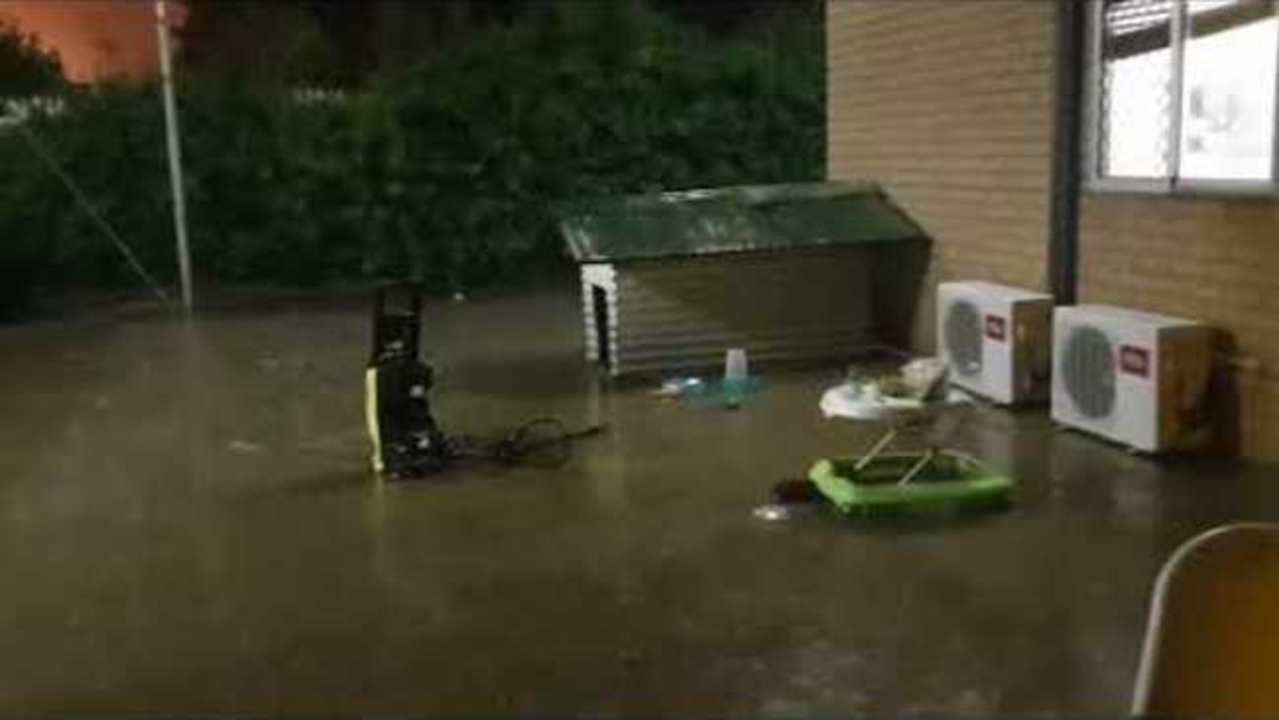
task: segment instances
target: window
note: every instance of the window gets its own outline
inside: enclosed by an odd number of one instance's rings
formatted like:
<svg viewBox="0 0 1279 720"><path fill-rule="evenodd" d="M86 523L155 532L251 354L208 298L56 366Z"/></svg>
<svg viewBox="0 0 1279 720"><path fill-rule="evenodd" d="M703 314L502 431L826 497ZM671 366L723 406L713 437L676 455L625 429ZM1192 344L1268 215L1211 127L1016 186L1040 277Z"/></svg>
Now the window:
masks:
<svg viewBox="0 0 1279 720"><path fill-rule="evenodd" d="M1275 189L1279 154L1276 144L1276 85L1279 81L1279 0L1096 0L1093 29L1091 81L1093 114L1090 173L1094 186L1157 190L1238 189Z"/></svg>

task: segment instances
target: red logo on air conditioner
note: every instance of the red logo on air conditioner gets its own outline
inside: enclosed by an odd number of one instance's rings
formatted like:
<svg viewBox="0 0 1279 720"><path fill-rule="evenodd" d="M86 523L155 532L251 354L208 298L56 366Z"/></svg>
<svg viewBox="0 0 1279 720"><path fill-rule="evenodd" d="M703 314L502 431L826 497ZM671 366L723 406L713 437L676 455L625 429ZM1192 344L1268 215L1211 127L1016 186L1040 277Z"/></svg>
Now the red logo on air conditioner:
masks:
<svg viewBox="0 0 1279 720"><path fill-rule="evenodd" d="M1005 318L988 314L985 318L985 334L987 338L1001 342L1006 340L1007 330Z"/></svg>
<svg viewBox="0 0 1279 720"><path fill-rule="evenodd" d="M1150 368L1150 352L1146 349L1127 345L1120 347L1120 367L1123 372L1145 378L1149 376Z"/></svg>

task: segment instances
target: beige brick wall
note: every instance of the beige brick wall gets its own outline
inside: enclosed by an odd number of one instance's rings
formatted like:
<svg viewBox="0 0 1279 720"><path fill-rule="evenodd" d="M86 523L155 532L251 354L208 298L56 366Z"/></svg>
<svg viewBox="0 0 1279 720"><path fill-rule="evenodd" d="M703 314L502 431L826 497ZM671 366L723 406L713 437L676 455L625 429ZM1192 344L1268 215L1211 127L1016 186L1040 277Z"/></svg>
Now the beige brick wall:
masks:
<svg viewBox="0 0 1279 720"><path fill-rule="evenodd" d="M1235 360L1223 362L1218 393L1229 425L1237 425L1238 448L1247 457L1279 458L1279 202L1263 199L1087 194L1081 204L1080 301L1122 305L1201 319L1221 328L1227 337L1226 353Z"/></svg>
<svg viewBox="0 0 1279 720"><path fill-rule="evenodd" d="M1046 285L1056 3L1037 0L834 0L828 3L828 172L831 177L878 180L934 237L932 266L916 311L912 341L921 350L933 347L933 286L941 279L978 278L1043 289ZM1108 303L1203 319L1222 329L1228 338L1225 361L1216 381L1225 424L1236 428L1238 447L1245 456L1279 460L1279 201L1264 199L1086 194L1081 201L1079 300Z"/></svg>
<svg viewBox="0 0 1279 720"><path fill-rule="evenodd" d="M922 225L934 239L931 273L915 314L913 344L926 349L932 347L934 302L931 289L943 279L982 279L1035 288L1045 288L1053 107L1054 3L1031 0L835 0L828 3L828 175L833 178L876 180Z"/></svg>

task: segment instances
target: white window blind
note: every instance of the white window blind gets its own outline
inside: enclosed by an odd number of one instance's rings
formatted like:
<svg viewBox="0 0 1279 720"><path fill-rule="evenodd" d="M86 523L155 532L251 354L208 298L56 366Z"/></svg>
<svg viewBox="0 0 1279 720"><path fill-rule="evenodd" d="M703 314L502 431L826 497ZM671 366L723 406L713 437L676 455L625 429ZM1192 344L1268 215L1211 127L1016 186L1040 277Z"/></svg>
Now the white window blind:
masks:
<svg viewBox="0 0 1279 720"><path fill-rule="evenodd" d="M1216 183L1273 187L1276 167L1276 85L1279 80L1279 4L1274 0L1097 0L1094 17L1092 154L1091 173L1094 180L1136 181L1152 188L1189 188Z"/></svg>

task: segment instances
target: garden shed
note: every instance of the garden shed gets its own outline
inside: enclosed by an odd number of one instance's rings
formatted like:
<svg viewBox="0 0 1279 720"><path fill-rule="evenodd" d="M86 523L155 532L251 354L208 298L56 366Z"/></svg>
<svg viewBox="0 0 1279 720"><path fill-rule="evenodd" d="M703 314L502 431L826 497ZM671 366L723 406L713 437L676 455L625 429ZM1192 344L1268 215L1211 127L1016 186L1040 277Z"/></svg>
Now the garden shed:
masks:
<svg viewBox="0 0 1279 720"><path fill-rule="evenodd" d="M654 373L710 367L722 362L726 348L745 347L752 363L798 363L846 357L881 343L878 306L892 296L876 290L884 285L879 265L903 269L902 283L917 281L921 273L909 273L910 263L884 251L897 247L917 247L926 240L923 231L873 183L823 182L723 188L612 198L587 204L563 220L562 228L570 252L580 266L586 357L614 375Z"/></svg>

